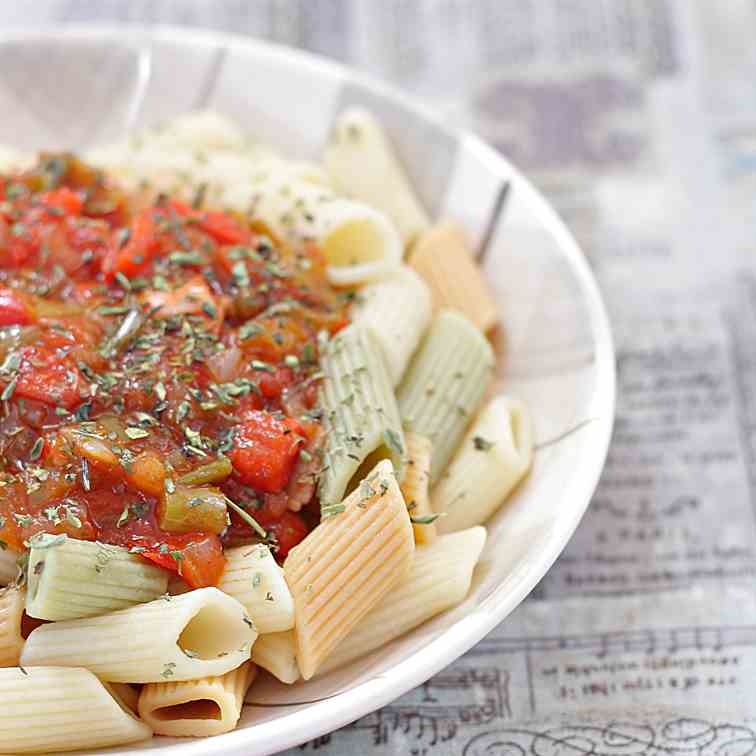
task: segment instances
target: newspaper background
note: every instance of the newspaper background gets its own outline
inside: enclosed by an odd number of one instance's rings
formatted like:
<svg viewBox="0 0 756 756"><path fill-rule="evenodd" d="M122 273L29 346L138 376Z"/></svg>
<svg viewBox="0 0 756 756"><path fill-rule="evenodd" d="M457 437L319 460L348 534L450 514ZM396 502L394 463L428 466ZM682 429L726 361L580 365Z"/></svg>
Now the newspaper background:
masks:
<svg viewBox="0 0 756 756"><path fill-rule="evenodd" d="M175 0L28 0L0 5L0 25L112 20L199 25L251 34L329 55L395 82L493 142L541 187L576 234L599 280L610 311L618 351L619 397L616 430L607 466L589 511L562 557L518 611L458 662L397 702L301 749L329 756L355 753L486 756L525 754L749 754L756 750L756 465L756 4L753 0L354 0Z"/></svg>

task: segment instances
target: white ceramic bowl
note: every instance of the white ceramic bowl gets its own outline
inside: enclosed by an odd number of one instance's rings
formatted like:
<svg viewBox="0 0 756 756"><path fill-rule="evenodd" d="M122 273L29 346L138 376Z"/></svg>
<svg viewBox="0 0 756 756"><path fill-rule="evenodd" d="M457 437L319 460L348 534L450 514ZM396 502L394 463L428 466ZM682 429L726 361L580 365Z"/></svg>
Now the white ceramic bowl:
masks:
<svg viewBox="0 0 756 756"><path fill-rule="evenodd" d="M366 658L320 680L288 687L267 679L253 687L238 730L206 741L154 739L141 748L167 753L252 756L273 753L339 727L387 703L420 684L464 653L499 623L526 597L564 548L588 504L605 460L614 412L614 357L606 313L585 259L564 225L533 186L505 159L474 136L451 129L424 108L381 83L311 55L239 37L169 28L153 29L80 27L1 35L0 50L0 142L22 148L84 147L195 108L211 107L232 116L262 140L300 157L318 157L335 116L345 106L357 103L370 107L386 125L422 199L434 216L451 216L464 224L477 247L501 308L497 388L525 399L533 410L539 447L531 476L489 524L489 539L471 591L465 603Z"/></svg>

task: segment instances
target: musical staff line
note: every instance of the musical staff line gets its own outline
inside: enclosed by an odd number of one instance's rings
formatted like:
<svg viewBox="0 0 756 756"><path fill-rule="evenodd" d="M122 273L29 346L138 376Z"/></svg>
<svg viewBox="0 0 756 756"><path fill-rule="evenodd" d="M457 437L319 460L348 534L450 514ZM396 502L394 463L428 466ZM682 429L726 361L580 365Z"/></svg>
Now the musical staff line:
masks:
<svg viewBox="0 0 756 756"><path fill-rule="evenodd" d="M632 653L652 653L657 652L674 653L691 650L706 651L719 651L727 648L743 646L756 646L756 625L736 626L685 626L670 628L655 628L587 634L520 638L507 638L487 637L467 654L472 657L496 654L560 651L578 651L591 653L600 658L613 654Z"/></svg>

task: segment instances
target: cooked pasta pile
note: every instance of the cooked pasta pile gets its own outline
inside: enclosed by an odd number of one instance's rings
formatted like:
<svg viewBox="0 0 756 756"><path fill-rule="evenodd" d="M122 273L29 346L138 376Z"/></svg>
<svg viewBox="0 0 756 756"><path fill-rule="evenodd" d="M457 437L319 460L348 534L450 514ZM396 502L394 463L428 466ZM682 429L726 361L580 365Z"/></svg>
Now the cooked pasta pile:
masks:
<svg viewBox="0 0 756 756"><path fill-rule="evenodd" d="M496 306L460 228L446 218L434 224L415 194L380 124L366 110L349 109L337 120L321 165L290 161L253 142L233 123L213 113L195 113L84 156L42 155L36 163L9 160L0 183L0 548L0 711L0 739L4 753L37 753L130 744L156 735L195 737L222 734L237 726L247 692L263 670L287 685L325 674L377 649L465 599L486 541L485 523L530 470L534 440L526 406L511 396L489 396L496 359L486 335L496 326Z"/></svg>

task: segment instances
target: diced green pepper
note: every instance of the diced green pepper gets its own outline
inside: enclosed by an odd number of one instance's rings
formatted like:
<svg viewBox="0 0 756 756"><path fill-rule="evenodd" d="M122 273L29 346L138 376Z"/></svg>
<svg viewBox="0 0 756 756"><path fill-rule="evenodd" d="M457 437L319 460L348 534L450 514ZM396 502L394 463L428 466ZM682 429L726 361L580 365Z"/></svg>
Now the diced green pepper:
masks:
<svg viewBox="0 0 756 756"><path fill-rule="evenodd" d="M223 482L232 473L232 463L227 457L221 456L216 459L189 472L181 476L178 480L179 484L190 486L206 485L206 484Z"/></svg>
<svg viewBox="0 0 756 756"><path fill-rule="evenodd" d="M228 525L226 498L220 490L211 486L193 487L179 484L173 492L167 493L159 512L159 527L167 532L184 533L199 531L220 534Z"/></svg>

